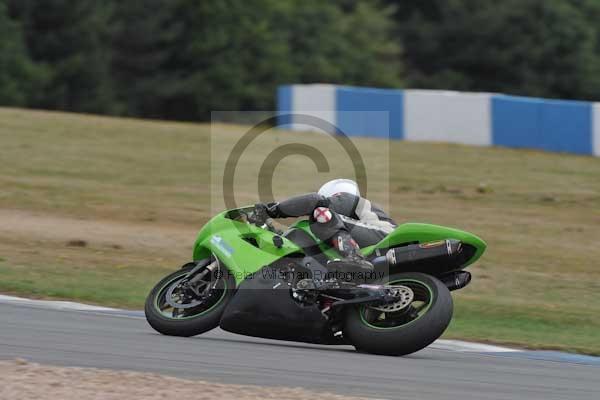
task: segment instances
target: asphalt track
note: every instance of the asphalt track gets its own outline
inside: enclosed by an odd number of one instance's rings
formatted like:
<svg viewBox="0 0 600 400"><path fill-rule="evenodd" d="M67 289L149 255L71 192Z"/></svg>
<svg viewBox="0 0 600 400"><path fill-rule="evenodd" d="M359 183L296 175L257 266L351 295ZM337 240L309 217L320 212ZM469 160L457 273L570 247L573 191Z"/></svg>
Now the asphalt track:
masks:
<svg viewBox="0 0 600 400"><path fill-rule="evenodd" d="M600 399L600 366L564 361L535 360L516 356L512 353L487 354L430 348L406 357L384 357L356 353L349 347L318 346L250 338L216 331L194 338L165 337L155 333L136 312L123 315L99 311L70 311L42 308L33 305L0 303L0 359L23 358L45 364L119 369L154 372L176 376L228 383L296 387L377 398L426 400L435 399Z"/></svg>

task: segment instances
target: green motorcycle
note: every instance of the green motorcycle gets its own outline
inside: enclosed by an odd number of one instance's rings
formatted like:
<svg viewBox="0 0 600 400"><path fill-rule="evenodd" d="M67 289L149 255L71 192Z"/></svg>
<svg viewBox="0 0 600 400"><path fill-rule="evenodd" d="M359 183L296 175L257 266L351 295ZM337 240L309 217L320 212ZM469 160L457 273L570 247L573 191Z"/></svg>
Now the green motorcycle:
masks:
<svg viewBox="0 0 600 400"><path fill-rule="evenodd" d="M361 249L376 269L369 272L327 261L341 258L336 250L312 235L309 220L300 220L283 232L275 228L271 220L259 221L253 206L224 211L211 219L200 231L194 246L193 261L161 280L152 290L146 300L145 311L147 321L159 333L176 336L194 336L218 327L233 333L264 338L331 345L353 345L358 351L386 355L406 355L422 349L440 337L450 323L454 307L450 291L463 288L471 281L471 274L463 269L478 260L486 249L486 243L475 235L459 230L429 224L407 223L399 226L381 241Z"/></svg>

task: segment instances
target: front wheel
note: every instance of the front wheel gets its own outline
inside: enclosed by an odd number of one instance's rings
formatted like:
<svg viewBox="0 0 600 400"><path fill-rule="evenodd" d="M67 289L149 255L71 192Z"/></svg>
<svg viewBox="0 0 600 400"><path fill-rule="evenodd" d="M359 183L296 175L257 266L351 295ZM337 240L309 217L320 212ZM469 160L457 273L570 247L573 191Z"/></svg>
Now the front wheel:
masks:
<svg viewBox="0 0 600 400"><path fill-rule="evenodd" d="M379 307L372 307L363 305L347 310L343 333L358 350L374 354L389 355L406 355L425 348L441 336L448 326L451 320L453 311L453 302L449 291L446 286L435 277L421 273L411 272L394 274L389 277L389 281L385 284L405 287L410 289L412 296L406 297L401 302Z"/></svg>
<svg viewBox="0 0 600 400"><path fill-rule="evenodd" d="M197 335L216 328L225 309L235 290L235 282L231 274L221 267L214 274L207 270L204 278L191 287L185 283L185 279L190 271L197 265L192 263L163 278L152 290L145 301L145 313L148 323L158 332L167 335L188 337ZM216 258L211 262L218 263ZM207 267L210 260L206 260Z"/></svg>

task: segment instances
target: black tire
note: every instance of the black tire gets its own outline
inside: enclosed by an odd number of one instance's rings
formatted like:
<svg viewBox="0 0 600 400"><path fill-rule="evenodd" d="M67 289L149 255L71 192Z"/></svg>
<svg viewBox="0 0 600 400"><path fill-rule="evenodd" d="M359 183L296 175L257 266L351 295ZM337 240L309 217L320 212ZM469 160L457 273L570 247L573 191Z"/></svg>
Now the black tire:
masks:
<svg viewBox="0 0 600 400"><path fill-rule="evenodd" d="M423 273L409 272L405 273L392 274L389 278L389 283L423 285L429 289L430 303L421 316L415 319L395 327L378 327L367 322L364 317L369 310L364 306L358 306L350 308L346 311L343 334L359 351L376 354L397 356L410 354L425 348L441 336L448 326L451 320L453 311L453 303L451 295L446 286L435 277Z"/></svg>
<svg viewBox="0 0 600 400"><path fill-rule="evenodd" d="M161 313L157 305L157 298L168 283L173 281L187 274L196 264L185 264L185 266L162 279L151 291L148 296L145 303L145 313L147 321L153 329L164 335L187 337L198 335L216 328L219 324L222 315L230 299L235 293L235 281L232 275L226 271L221 274L225 289L218 302L212 307L198 315L191 316L184 319L169 318Z"/></svg>

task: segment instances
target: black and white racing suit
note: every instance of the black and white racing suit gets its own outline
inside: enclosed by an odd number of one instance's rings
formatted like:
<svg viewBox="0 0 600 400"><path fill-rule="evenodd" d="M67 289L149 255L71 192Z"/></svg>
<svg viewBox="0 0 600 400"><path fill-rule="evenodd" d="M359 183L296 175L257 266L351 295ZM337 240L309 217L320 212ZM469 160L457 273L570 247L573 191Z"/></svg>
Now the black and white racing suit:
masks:
<svg viewBox="0 0 600 400"><path fill-rule="evenodd" d="M396 224L389 215L378 206L372 203L367 199L347 193L339 193L329 197L322 196L317 193L309 193L290 198L278 203L272 203L268 205L268 212L271 217L278 218L308 216L310 217L311 230L316 237L331 244L345 257L356 256L359 248L377 243L395 228Z"/></svg>

